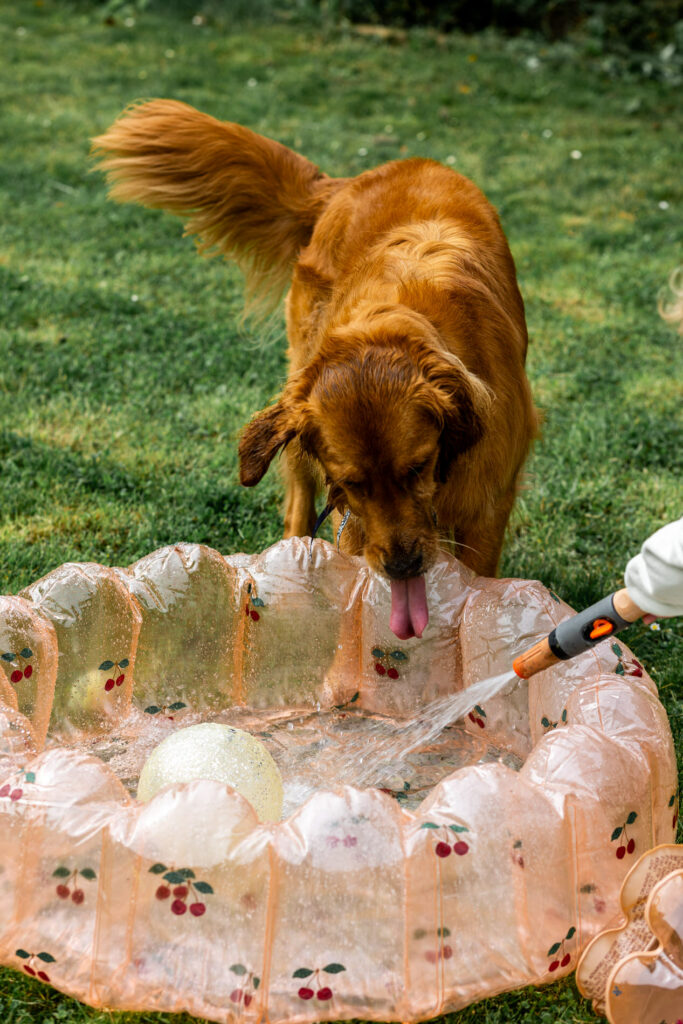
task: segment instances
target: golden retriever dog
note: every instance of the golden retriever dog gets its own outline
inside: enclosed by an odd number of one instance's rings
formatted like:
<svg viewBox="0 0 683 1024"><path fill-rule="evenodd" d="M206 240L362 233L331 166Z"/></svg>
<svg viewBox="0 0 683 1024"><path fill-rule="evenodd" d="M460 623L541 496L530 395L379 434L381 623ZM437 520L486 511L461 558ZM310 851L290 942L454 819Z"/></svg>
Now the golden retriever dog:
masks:
<svg viewBox="0 0 683 1024"><path fill-rule="evenodd" d="M538 424L525 371L527 331L513 260L496 212L473 182L434 161L414 158L391 162L350 179L329 177L293 150L239 125L219 121L178 101L156 100L129 108L94 144L115 199L167 210L187 219L186 232L198 236L203 250L218 250L241 265L251 306L276 301L289 283L286 307L290 371L282 395L247 424L239 441L240 479L245 487L258 484L276 454L285 449L285 537L311 535L316 521L315 496L325 486L336 518L351 511L340 545L347 553L360 554L391 582L391 628L400 639L421 636L429 620L424 576L441 544L450 542L459 558L479 574L494 576L521 469Z"/></svg>

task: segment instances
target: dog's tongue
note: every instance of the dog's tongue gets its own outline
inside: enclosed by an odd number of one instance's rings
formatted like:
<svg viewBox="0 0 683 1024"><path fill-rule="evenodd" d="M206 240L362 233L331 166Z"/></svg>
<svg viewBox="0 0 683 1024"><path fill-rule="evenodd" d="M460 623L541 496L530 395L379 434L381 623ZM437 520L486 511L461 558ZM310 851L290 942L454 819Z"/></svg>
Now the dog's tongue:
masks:
<svg viewBox="0 0 683 1024"><path fill-rule="evenodd" d="M404 580L391 580L392 606L390 620L390 628L398 638L404 640L415 636L420 637L427 625L429 616L426 597L426 588L424 575Z"/></svg>

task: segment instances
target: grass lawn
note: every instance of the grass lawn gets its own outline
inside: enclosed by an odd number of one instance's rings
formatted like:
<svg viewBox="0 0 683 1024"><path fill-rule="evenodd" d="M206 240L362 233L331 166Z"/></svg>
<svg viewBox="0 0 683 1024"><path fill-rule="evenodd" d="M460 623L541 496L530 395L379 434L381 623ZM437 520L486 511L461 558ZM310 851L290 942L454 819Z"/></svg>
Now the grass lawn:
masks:
<svg viewBox="0 0 683 1024"><path fill-rule="evenodd" d="M498 208L516 260L532 338L528 366L536 399L547 415L509 531L501 573L540 579L578 608L619 586L626 560L654 528L682 514L681 339L656 316L656 298L681 254L680 100L672 86L652 80L610 76L575 48L484 36L441 39L414 32L400 45L268 18L256 26L232 24L228 14L193 25L191 6L169 4L108 26L96 4L5 0L0 30L3 158L0 164L0 467L0 593L14 592L68 559L124 565L162 545L180 541L203 542L223 552L261 549L280 537L280 481L273 470L257 489L242 490L237 483L235 436L242 424L277 392L286 372L282 320L263 330L240 326L241 292L239 274L223 262L200 260L173 217L107 202L102 176L90 173L89 144L132 99L165 96L182 99L220 118L238 121L298 149L331 174L350 175L392 158L421 154L445 161L475 180ZM91 1010L10 970L0 970L0 1020L5 1024L181 1022L177 1016L107 1014ZM450 1024L580 1024L596 1019L571 982L509 994L451 1015ZM625 638L660 686L683 764L683 646L679 623L663 623L658 634L636 624Z"/></svg>

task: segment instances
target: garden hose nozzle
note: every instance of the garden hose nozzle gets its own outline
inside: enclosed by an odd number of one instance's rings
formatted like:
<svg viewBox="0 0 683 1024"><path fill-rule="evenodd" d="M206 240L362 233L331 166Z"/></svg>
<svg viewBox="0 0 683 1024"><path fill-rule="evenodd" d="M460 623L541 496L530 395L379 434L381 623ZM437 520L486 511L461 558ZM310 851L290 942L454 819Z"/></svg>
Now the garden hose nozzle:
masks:
<svg viewBox="0 0 683 1024"><path fill-rule="evenodd" d="M513 669L517 676L526 679L560 661L572 658L625 628L645 614L631 599L626 588L613 593L561 623L546 637L514 660Z"/></svg>

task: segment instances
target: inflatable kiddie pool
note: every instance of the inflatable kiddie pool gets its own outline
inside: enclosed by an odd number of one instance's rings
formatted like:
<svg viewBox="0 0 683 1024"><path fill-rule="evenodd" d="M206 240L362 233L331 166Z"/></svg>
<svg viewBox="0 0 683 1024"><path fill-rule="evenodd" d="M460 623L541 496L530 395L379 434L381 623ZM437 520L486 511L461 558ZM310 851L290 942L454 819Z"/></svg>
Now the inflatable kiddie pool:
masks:
<svg viewBox="0 0 683 1024"><path fill-rule="evenodd" d="M508 669L514 658L571 613L562 601L538 582L479 578L444 555L427 578L431 620L422 640L399 641L389 632L389 585L358 559L345 558L326 542L292 539L258 554L224 557L207 547L183 544L157 551L125 569L89 564L65 564L15 596L0 600L0 960L94 1006L132 1010L182 1011L216 1020L316 1021L326 1019L422 1020L518 986L545 983L571 971L587 942L619 918L619 886L640 853L673 839L676 775L672 737L656 688L625 646L612 640L517 685L401 757L399 743L387 765L372 762L376 736L398 735L431 701ZM171 731L202 720L230 723L257 734L277 760L285 781L285 817L276 824L260 823L246 801L226 785L200 780L166 789L143 806L134 799L137 775L150 750ZM179 901L164 898L165 888L181 890Z"/></svg>

